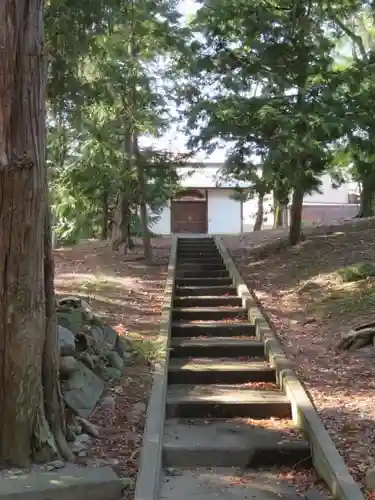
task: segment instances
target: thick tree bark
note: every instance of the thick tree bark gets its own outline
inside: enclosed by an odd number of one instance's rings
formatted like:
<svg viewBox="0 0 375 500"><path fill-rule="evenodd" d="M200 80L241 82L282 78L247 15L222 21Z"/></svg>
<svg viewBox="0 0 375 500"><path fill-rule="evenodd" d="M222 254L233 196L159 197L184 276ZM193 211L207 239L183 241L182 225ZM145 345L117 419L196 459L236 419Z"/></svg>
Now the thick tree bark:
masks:
<svg viewBox="0 0 375 500"><path fill-rule="evenodd" d="M360 199L360 207L358 215L359 218L373 217L374 213L373 206L374 192L373 183L364 181L362 185L362 189Z"/></svg>
<svg viewBox="0 0 375 500"><path fill-rule="evenodd" d="M258 195L256 219L254 224L253 231L259 231L263 228L262 227L264 216L264 193L259 193Z"/></svg>
<svg viewBox="0 0 375 500"><path fill-rule="evenodd" d="M44 92L45 74L43 38L43 0L11 0L0 4L0 247L0 462L22 466L29 463L33 451L47 450L46 459L59 449L50 428L59 435L57 440L63 449L65 444L62 421L56 415L62 415L60 402L57 398L59 393L58 367L52 366L56 357L56 325L53 319L54 309L53 296L46 295L53 292L52 276L45 275L52 266L52 261L45 267L45 219L47 207L46 189ZM51 377L47 386L42 385L46 376ZM50 242L47 254L51 256ZM44 410L49 407L48 416ZM46 292L46 282L50 286Z"/></svg>
<svg viewBox="0 0 375 500"><path fill-rule="evenodd" d="M303 206L303 201L304 193L301 188L295 188L293 193L291 209L290 220L289 237L289 241L291 245L296 245L300 241L301 237L302 212Z"/></svg>
<svg viewBox="0 0 375 500"><path fill-rule="evenodd" d="M46 458L48 459L49 450L55 450L64 458L71 461L74 461L74 455L69 447L65 437L66 433L64 408L60 386L59 370L60 366L60 359L57 338L57 322L55 304L54 279L54 266L52 250L51 233L51 213L48 203L45 215L44 252L44 277L46 300L46 333L43 356L42 373L44 392L44 401L46 418L52 432L54 440L47 434L49 438L45 443L39 439L39 449L47 448ZM48 202L48 192L46 198Z"/></svg>

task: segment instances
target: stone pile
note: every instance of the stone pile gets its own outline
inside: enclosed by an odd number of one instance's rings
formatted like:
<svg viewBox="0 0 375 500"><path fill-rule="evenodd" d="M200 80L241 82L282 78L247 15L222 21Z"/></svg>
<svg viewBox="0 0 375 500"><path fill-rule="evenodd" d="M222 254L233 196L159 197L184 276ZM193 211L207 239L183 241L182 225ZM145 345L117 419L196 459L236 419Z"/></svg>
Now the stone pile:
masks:
<svg viewBox="0 0 375 500"><path fill-rule="evenodd" d="M67 297L58 301L57 308L58 335L60 351L60 372L62 393L66 408L66 414L68 437L73 452L79 456L86 456L90 437L99 437L99 430L87 420L102 397L106 382L120 379L125 366L131 364L133 359L132 348L130 342L118 336L114 330L101 322L93 313L88 303L78 297Z"/></svg>

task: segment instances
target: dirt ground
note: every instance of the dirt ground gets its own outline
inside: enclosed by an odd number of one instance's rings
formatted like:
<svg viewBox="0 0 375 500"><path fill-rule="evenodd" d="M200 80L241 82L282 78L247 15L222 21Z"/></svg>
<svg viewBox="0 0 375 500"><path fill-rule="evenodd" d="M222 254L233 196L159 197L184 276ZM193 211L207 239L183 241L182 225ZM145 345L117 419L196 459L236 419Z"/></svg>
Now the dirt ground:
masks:
<svg viewBox="0 0 375 500"><path fill-rule="evenodd" d="M337 352L336 347L342 336L352 328L375 320L375 279L371 278L344 284L338 273L338 269L363 261L375 262L375 220L362 222L356 221L328 230L329 234L324 235L324 229L309 230L306 241L293 248L287 247L267 250L267 245L254 251L254 247L285 238L281 230L276 234L271 231L240 237L225 237L224 239L248 285L252 288L280 337L288 354L295 362L295 366L306 388L309 392L331 436L354 478L360 482L369 498L374 498L365 488L364 478L367 470L375 465L375 348L371 346L350 354Z"/></svg>
<svg viewBox="0 0 375 500"><path fill-rule="evenodd" d="M123 335L132 340L139 353L133 366L126 368L122 380L112 385L89 420L100 427L101 438L93 441L90 458L83 459L83 463L109 463L120 476L129 478L127 497L132 497L137 471L137 461L142 441L147 403L152 383L152 358L155 354L155 339L158 334L170 245L170 238L154 238L153 243L155 264L147 268L142 261L136 258L142 255L142 249L138 240L134 251L128 256L112 251L108 242L88 241L70 248L55 249L55 283L57 296L77 296L86 300L90 305L95 313L105 320L107 324Z"/></svg>

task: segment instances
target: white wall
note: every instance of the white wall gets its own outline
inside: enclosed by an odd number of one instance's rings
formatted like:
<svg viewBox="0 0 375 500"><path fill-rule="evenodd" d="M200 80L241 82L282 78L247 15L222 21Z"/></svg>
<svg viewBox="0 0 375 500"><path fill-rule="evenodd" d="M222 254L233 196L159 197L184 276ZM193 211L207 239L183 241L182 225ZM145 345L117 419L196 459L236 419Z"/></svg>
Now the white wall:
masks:
<svg viewBox="0 0 375 500"><path fill-rule="evenodd" d="M350 182L345 183L336 189L332 187L332 181L330 175L326 174L321 177L322 184L320 189L321 193L315 192L304 197L304 205L319 204L334 205L339 204L348 205L348 194L359 191L356 183ZM244 220L243 231L248 232L252 231L255 221L257 206L257 199L252 199L244 202L243 213ZM266 220L263 224L263 229L268 229L273 227L274 218L269 206L272 206L272 196L268 196L264 203L264 212Z"/></svg>
<svg viewBox="0 0 375 500"><path fill-rule="evenodd" d="M168 204L163 210L161 213L157 222L151 226L151 231L156 234L161 235L169 235L171 232L171 214L170 203L168 203ZM156 215L151 212L150 211L150 216L153 216Z"/></svg>
<svg viewBox="0 0 375 500"><path fill-rule="evenodd" d="M315 192L304 197L304 203L327 203L348 204L348 194L353 191L353 187L356 187L351 183L345 183L335 189L332 185L332 181L330 176L328 174L321 176L322 184L320 189L321 193Z"/></svg>
<svg viewBox="0 0 375 500"><path fill-rule="evenodd" d="M214 234L237 233L241 233L241 203L230 198L233 191L229 189L208 189L207 198L208 224L208 232ZM157 223L151 227L153 233L163 235L169 235L171 232L171 214L170 203L163 210Z"/></svg>
<svg viewBox="0 0 375 500"><path fill-rule="evenodd" d="M237 201L230 198L233 191L229 189L218 189L216 190L208 190L208 232L213 234L224 233L241 233L241 205L240 201Z"/></svg>

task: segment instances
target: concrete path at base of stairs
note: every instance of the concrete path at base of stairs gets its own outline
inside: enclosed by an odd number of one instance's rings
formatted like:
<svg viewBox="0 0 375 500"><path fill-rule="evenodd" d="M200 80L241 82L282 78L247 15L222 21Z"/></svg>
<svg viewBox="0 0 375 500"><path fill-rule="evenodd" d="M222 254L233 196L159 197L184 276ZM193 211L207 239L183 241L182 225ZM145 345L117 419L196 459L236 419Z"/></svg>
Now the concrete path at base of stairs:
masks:
<svg viewBox="0 0 375 500"><path fill-rule="evenodd" d="M172 469L165 470L160 497L161 500L195 500L204 498L204 500L302 500L297 494L294 487L286 482L279 479L276 474L259 471L248 473L244 476L239 469L223 468L196 469L192 470Z"/></svg>

